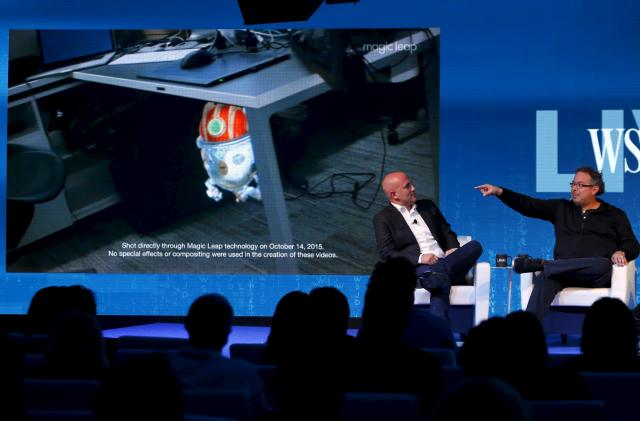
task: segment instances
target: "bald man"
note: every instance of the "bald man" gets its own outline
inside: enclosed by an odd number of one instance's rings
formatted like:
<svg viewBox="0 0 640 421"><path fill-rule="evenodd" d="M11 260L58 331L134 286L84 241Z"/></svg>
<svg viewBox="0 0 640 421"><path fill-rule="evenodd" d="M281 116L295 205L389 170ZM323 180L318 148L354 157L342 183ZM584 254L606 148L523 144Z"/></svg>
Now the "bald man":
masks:
<svg viewBox="0 0 640 421"><path fill-rule="evenodd" d="M416 189L409 177L403 172L393 172L386 175L382 182L382 188L390 203L374 217L373 223L378 251L382 260L397 257L404 257L415 265L419 285L431 293L431 313L448 320L449 295L452 284L466 284L464 278L482 253L482 246L476 241L472 241L460 247L457 236L434 202L430 200L416 200Z"/></svg>

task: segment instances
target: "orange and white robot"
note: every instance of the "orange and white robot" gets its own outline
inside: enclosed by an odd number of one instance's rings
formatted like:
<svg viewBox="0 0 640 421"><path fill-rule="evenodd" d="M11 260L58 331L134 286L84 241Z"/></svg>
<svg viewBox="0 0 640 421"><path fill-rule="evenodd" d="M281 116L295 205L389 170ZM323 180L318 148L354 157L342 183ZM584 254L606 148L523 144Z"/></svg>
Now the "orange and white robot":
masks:
<svg viewBox="0 0 640 421"><path fill-rule="evenodd" d="M200 149L203 163L209 177L205 183L207 196L219 202L223 196L221 189L228 190L234 194L237 202L243 202L250 198L261 200L261 194L258 182L252 145L249 133L247 118L243 108L231 105L208 102L204 107L199 126L199 135L196 141L197 145Z"/></svg>

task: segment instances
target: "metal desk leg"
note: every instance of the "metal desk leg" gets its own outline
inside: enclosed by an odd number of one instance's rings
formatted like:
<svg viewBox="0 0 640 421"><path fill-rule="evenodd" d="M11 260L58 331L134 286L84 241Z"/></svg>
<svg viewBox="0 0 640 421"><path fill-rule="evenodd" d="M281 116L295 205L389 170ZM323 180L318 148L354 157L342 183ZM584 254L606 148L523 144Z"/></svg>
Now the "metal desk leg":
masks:
<svg viewBox="0 0 640 421"><path fill-rule="evenodd" d="M270 238L273 243L293 244L293 238L288 216L281 179L275 152L271 130L269 123L270 112L265 109L259 110L246 108L246 110L256 163L257 170L264 208L270 233ZM298 273L295 259L277 259L276 266L278 273L287 274L293 274Z"/></svg>

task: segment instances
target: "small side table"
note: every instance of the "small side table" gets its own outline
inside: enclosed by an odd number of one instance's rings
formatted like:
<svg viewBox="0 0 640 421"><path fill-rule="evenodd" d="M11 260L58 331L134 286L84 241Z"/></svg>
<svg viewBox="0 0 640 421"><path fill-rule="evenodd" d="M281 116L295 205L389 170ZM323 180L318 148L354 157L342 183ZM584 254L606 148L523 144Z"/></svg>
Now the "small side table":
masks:
<svg viewBox="0 0 640 421"><path fill-rule="evenodd" d="M507 284L507 301L506 314L509 314L511 312L512 286L513 268L510 266L503 267L491 266L491 282L498 282L497 286L506 282Z"/></svg>

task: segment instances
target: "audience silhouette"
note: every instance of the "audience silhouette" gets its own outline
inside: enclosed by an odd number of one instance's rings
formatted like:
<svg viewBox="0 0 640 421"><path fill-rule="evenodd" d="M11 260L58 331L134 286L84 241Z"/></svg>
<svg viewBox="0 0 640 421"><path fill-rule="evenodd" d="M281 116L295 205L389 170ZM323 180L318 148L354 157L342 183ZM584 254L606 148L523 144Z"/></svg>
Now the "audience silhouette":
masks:
<svg viewBox="0 0 640 421"><path fill-rule="evenodd" d="M352 338L347 333L350 311L349 304L346 296L336 288L332 287L319 287L310 291L309 295L310 307L310 326L313 333L312 338L319 346L327 345L326 347L332 349L346 341L350 342Z"/></svg>
<svg viewBox="0 0 640 421"><path fill-rule="evenodd" d="M83 311L72 311L62 316L56 323L50 335L43 374L48 377L65 378L101 378L108 366L108 362L105 344L100 327L95 317Z"/></svg>
<svg viewBox="0 0 640 421"><path fill-rule="evenodd" d="M579 377L565 370L548 368L548 355L546 341L540 322L533 314L521 311L517 311L504 317L494 317L471 329L460 351L460 363L467 375L473 378L498 378L511 384L525 399L532 400L580 399L589 399L589 393Z"/></svg>
<svg viewBox="0 0 640 421"><path fill-rule="evenodd" d="M132 421L143 420L166 421L183 421L184 406L180 384L165 355L158 353L154 353L130 360L110 370L106 376L96 394L94 406L95 421Z"/></svg>
<svg viewBox="0 0 640 421"><path fill-rule="evenodd" d="M344 374L348 369L347 363L355 354L356 339L347 333L350 311L348 301L345 295L334 287L320 287L314 289L309 293L310 301L310 320L308 329L311 333L309 342L310 346L310 353L318 363L317 370L318 374L323 376L336 385L344 381Z"/></svg>
<svg viewBox="0 0 640 421"><path fill-rule="evenodd" d="M184 420L182 389L216 388L244 392L249 398L251 419L339 421L345 392L409 393L418 396L424 415L430 414L433 420L459 420L482 417L498 420L528 420L532 418L525 400L590 399L589 393L579 373L585 371L640 371L636 325L632 312L619 299L603 298L591 305L584 320L581 342L581 355L557 367L549 368L546 340L542 327L534 315L520 311L487 320L470 330L459 353L459 362L468 380L444 395L444 372L436 357L417 347L456 348L449 326L440 326L412 305L416 280L413 264L401 258L378 263L371 275L365 296L361 327L356 339L347 334L350 311L348 299L335 287L318 287L307 293L296 290L283 296L276 307L262 362L276 366L272 385L275 396L273 412L268 411L265 403L264 384L256 366L244 361L226 358L221 354L232 328L233 308L220 294L206 294L194 300L183 323L189 335L188 345L179 350L163 354L148 353L144 358L129 359L119 366L109 366L104 340L96 316L96 302L92 291L82 286L47 287L35 293L28 311L26 333L37 339L24 342L19 335L0 335L0 416L4 419L26 420L29 406L22 389L24 352L42 352L45 366L34 374L58 379L85 378L102 380L93 402L96 421L150 419L171 421Z"/></svg>
<svg viewBox="0 0 640 421"><path fill-rule="evenodd" d="M444 388L444 379L441 364L435 356L405 344L401 340L408 323L413 304L416 275L412 264L404 258L394 258L377 264L370 278L365 297L361 327L358 334L358 354L350 363L352 375L349 386L351 390L393 392L415 394L419 399L425 413L429 410Z"/></svg>
<svg viewBox="0 0 640 421"><path fill-rule="evenodd" d="M26 345L28 352L44 352L48 342L46 336L50 334L57 321L68 312L77 311L81 311L93 316L97 315L97 306L94 293L89 289L80 285L75 285L71 286L48 286L37 291L32 298L28 309L26 318L27 322L26 333L31 337Z"/></svg>
<svg viewBox="0 0 640 421"><path fill-rule="evenodd" d="M338 289L331 287L320 287L312 290L308 296L308 325L300 328L311 333L305 341L296 344L295 355L280 363L278 383L278 418L289 420L309 419L307 420L339 420L346 382L346 374L349 369L348 365L355 353L355 339L347 334L348 323L350 311L347 298Z"/></svg>
<svg viewBox="0 0 640 421"><path fill-rule="evenodd" d="M457 344L452 330L448 321L436 316L426 309L414 305L409 316L408 324L402 336L402 341L408 345L418 348L432 348L449 349L457 353Z"/></svg>
<svg viewBox="0 0 640 421"><path fill-rule="evenodd" d="M598 300L588 309L584 319L580 344L582 354L566 364L567 366L580 371L606 371L610 372L629 371L640 371L640 361L638 357L638 337L635 319L631 310L620 300L616 298L604 297Z"/></svg>
<svg viewBox="0 0 640 421"><path fill-rule="evenodd" d="M438 404L432 417L432 421L466 421L474 419L486 419L494 421L528 421L532 419L530 411L525 401L515 388L506 382L495 378L477 378L466 381L459 385L442 399Z"/></svg>
<svg viewBox="0 0 640 421"><path fill-rule="evenodd" d="M48 334L51 330L58 319L66 313L73 311L83 311L94 316L97 314L97 307L95 296L91 290L81 285L74 285L72 286L51 286L40 289L33 296L27 312L27 317L29 321L30 332L36 334Z"/></svg>
<svg viewBox="0 0 640 421"><path fill-rule="evenodd" d="M273 316L269 335L267 339L266 346L263 356L263 363L278 366L293 359L303 357L299 354L308 347L308 326L310 319L309 308L309 303L310 299L308 294L300 291L291 291L281 298L276 306Z"/></svg>
<svg viewBox="0 0 640 421"><path fill-rule="evenodd" d="M342 293L332 288L317 288L309 294L299 291L293 291L283 296L277 305L273 317L271 329L263 357L263 362L277 366L275 381L276 418L283 420L307 419L312 420L332 420L337 418L341 404L340 369L336 364L337 355L345 346L349 312L348 302Z"/></svg>
<svg viewBox="0 0 640 421"><path fill-rule="evenodd" d="M26 412L26 405L22 383L24 374L23 365L23 355L21 347L17 341L13 340L6 334L0 332L0 418L9 420L24 421L28 420Z"/></svg>
<svg viewBox="0 0 640 421"><path fill-rule="evenodd" d="M232 327L233 315L232 307L224 297L218 294L206 294L196 299L190 307L184 324L189 336L189 345L185 347L178 353L170 356L170 363L181 384L185 388L211 388L226 389L244 392L248 396L251 407L251 411L257 415L264 411L265 404L261 378L255 366L245 361L226 358L221 353L222 349L226 344Z"/></svg>

